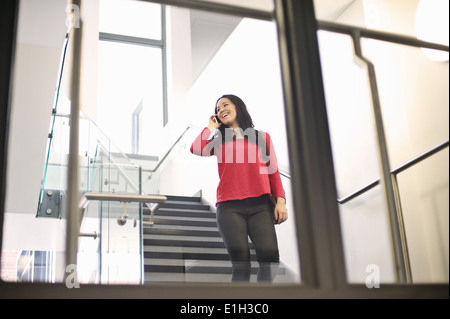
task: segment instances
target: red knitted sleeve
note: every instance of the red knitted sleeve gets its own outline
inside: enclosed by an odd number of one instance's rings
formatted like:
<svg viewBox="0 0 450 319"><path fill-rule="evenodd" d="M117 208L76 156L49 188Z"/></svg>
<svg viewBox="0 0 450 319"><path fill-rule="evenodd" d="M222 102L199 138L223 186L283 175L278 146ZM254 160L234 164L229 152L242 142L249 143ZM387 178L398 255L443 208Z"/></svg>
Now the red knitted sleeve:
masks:
<svg viewBox="0 0 450 319"><path fill-rule="evenodd" d="M213 150L207 146L212 141L207 139L211 134L210 128L206 127L203 130L196 138L193 142L190 149L191 153L201 156L209 156L213 155Z"/></svg>

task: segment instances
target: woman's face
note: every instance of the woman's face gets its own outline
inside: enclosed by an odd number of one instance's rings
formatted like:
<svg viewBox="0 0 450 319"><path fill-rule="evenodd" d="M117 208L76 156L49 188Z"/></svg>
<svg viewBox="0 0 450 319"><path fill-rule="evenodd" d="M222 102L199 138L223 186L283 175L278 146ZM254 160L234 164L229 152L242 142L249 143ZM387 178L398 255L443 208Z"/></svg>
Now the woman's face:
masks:
<svg viewBox="0 0 450 319"><path fill-rule="evenodd" d="M239 123L237 121L237 117L236 108L234 104L227 98L221 98L217 103L216 107L217 111L217 116L221 122L231 128L235 128L239 127Z"/></svg>

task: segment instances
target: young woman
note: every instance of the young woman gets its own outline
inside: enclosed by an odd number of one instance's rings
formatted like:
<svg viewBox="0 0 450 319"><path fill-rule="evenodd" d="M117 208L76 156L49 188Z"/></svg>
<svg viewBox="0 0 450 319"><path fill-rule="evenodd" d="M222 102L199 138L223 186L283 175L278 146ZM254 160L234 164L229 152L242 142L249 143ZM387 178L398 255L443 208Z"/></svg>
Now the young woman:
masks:
<svg viewBox="0 0 450 319"><path fill-rule="evenodd" d="M258 281L272 281L278 268L279 260L279 254L276 234L274 224L280 224L287 219L287 211L285 203L285 195L276 162L276 157L269 134L256 131L245 104L240 98L234 95L224 95L217 100L214 115L209 116L209 124L194 141L191 147L191 152L196 155L207 156L216 155L218 162L218 168L220 180L217 190L217 223L232 263L232 281L249 281L251 271L248 235L254 246L259 264Z"/></svg>

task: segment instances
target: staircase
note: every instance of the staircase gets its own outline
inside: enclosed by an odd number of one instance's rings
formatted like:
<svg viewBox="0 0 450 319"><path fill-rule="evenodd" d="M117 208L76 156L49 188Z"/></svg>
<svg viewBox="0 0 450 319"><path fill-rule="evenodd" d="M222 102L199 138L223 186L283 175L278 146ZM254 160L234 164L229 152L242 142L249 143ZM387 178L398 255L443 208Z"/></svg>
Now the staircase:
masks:
<svg viewBox="0 0 450 319"><path fill-rule="evenodd" d="M154 226L143 226L144 278L144 283L161 282L206 282L211 283L230 282L232 269L228 254L216 224L216 218L214 208L202 202L202 197L167 196L167 201L154 212ZM292 282L292 272L281 263L278 272L275 282ZM258 269L255 251L251 242L250 247L252 270L251 282L256 282L256 276ZM144 208L144 221L149 220L150 212L149 208Z"/></svg>

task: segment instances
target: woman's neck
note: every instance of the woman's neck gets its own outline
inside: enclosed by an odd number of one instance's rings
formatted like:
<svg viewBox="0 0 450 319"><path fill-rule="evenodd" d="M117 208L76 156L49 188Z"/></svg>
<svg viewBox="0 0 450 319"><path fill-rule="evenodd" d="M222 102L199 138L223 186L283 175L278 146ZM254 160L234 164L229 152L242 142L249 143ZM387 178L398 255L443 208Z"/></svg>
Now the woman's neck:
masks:
<svg viewBox="0 0 450 319"><path fill-rule="evenodd" d="M244 137L242 133L242 129L241 131L240 127L235 127L237 128L233 128L234 133L236 134L236 138L239 139L243 139Z"/></svg>

